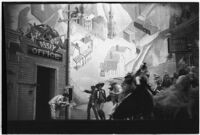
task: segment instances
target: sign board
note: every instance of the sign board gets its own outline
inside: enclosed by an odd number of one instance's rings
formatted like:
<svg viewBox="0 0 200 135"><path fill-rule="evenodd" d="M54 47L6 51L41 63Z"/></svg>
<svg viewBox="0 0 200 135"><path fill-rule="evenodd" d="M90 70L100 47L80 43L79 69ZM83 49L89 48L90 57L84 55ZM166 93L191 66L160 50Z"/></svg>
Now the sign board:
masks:
<svg viewBox="0 0 200 135"><path fill-rule="evenodd" d="M137 23L139 22L134 22L134 26L139 29L143 31L145 33L150 34L150 31L147 29L142 26L144 25Z"/></svg>
<svg viewBox="0 0 200 135"><path fill-rule="evenodd" d="M187 38L181 37L183 38L176 38L172 39L174 38L169 38L168 41L168 52L170 53L183 52L187 52L191 51L188 49L187 42Z"/></svg>
<svg viewBox="0 0 200 135"><path fill-rule="evenodd" d="M146 33L150 35L151 35L157 32L158 30L159 29L155 26L152 26L150 23L143 21L139 19L138 19L134 22L134 26L145 33Z"/></svg>
<svg viewBox="0 0 200 135"><path fill-rule="evenodd" d="M53 52L56 52L59 47L51 42L42 40L37 40L36 42L38 46L39 46L44 49L49 50Z"/></svg>
<svg viewBox="0 0 200 135"><path fill-rule="evenodd" d="M30 46L28 46L28 53L33 55L37 55L43 57L44 57L55 60L62 61L62 54L58 53L57 52L58 48L62 46L62 42L60 37L57 31L49 26L44 24L37 25L33 24L35 25L31 25L30 31L26 34L26 37L32 40L38 47Z"/></svg>
<svg viewBox="0 0 200 135"><path fill-rule="evenodd" d="M39 25L31 25L31 29L30 30L26 35L26 37L30 38L32 41L40 47L47 50L54 52L55 52L59 49L58 48L62 46L62 42L60 37L57 31L50 27L50 26L43 24Z"/></svg>
<svg viewBox="0 0 200 135"><path fill-rule="evenodd" d="M41 48L40 48L33 46L28 46L28 53L30 54L39 56L55 60L60 61L62 61L62 54L45 49Z"/></svg>

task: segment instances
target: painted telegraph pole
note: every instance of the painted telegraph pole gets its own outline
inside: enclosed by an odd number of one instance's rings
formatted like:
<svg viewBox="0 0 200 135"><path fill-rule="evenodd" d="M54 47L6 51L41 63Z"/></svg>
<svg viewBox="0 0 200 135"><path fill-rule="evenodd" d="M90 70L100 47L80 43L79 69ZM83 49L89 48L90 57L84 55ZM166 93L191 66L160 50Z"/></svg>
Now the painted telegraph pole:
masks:
<svg viewBox="0 0 200 135"><path fill-rule="evenodd" d="M65 14L67 11L67 19L66 19L61 20L60 18L59 22L67 22L67 36L65 44L66 42L66 73L65 71L66 79L66 83L65 81L66 86L67 86L71 85L69 83L70 79L69 77L70 71L70 26L71 28L70 23L72 20L78 19L78 17L79 11L77 7L76 6L76 10L75 11L71 11L70 8L70 4L68 4L68 7L66 12L65 10Z"/></svg>
<svg viewBox="0 0 200 135"><path fill-rule="evenodd" d="M69 84L69 80L70 70L70 18L71 20L70 11L70 4L68 4L68 8L67 15L68 16L67 23L67 37L66 41L67 39L66 46L66 71L65 69L66 73L66 86L70 85Z"/></svg>
<svg viewBox="0 0 200 135"><path fill-rule="evenodd" d="M71 20L78 19L77 17L79 12L78 12L78 8L76 8L77 10L75 11L71 11L70 8L70 4L68 4L67 11L64 12L67 12L67 19L61 20L58 21L61 22L67 22L67 37L65 42L66 44L66 55L64 56L66 56L65 60L66 58L65 65L66 63L65 72L65 84L67 88L68 86L68 91L70 95L70 88L71 90L71 95L72 93L72 89L73 89L70 85L70 24ZM69 99L69 105L66 106L65 113L65 120L66 120L70 119L71 113L71 107L70 102L71 102Z"/></svg>
<svg viewBox="0 0 200 135"><path fill-rule="evenodd" d="M66 65L65 69L66 68L65 72L66 74L65 73L66 77L65 75L66 81L66 86L68 86L71 84L69 83L70 79L69 81L70 75L70 18L71 20L70 11L70 4L68 4L67 17L68 17L67 24L67 37L66 41L67 39L66 46ZM66 106L65 111L65 120L66 120L70 119L71 111L70 104L69 105ZM69 104L70 102L68 97Z"/></svg>
<svg viewBox="0 0 200 135"><path fill-rule="evenodd" d="M68 4L67 11L63 11L66 13L67 13L67 19L64 18L62 21L61 19L57 21L62 22L67 22L67 38L66 38L64 43L65 43L66 52L65 57L65 83L66 87L65 85L66 88L69 87L70 83L69 80L70 82L70 21L71 17L70 12L70 4ZM70 101L68 100L69 101L69 105L66 106L65 111L65 120L71 119L70 118L70 108L71 110L70 105ZM69 88L68 91L69 93Z"/></svg>

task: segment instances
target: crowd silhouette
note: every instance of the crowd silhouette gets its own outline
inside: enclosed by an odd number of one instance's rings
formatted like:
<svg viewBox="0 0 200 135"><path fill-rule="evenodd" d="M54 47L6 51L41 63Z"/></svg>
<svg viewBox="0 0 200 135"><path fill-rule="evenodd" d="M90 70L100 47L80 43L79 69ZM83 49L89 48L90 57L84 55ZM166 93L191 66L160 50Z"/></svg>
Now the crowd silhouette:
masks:
<svg viewBox="0 0 200 135"><path fill-rule="evenodd" d="M112 101L113 105L113 109L109 119L112 120L120 119L127 120L145 120L154 119L163 120L186 119L199 119L199 88L198 69L193 66L188 66L181 69L171 77L169 75L166 71L162 78L160 75L154 74L154 80L156 85L153 89L149 81L150 74L146 63L143 63L136 73L128 73L124 78L122 83L110 83L109 94L106 98L105 90L102 89L104 83L100 83L95 86L92 86L92 90L90 91L85 90L85 92L90 93L90 99L88 105L88 119L90 119L90 109L92 108L94 112L96 119L105 120L105 115L101 106L106 102Z"/></svg>

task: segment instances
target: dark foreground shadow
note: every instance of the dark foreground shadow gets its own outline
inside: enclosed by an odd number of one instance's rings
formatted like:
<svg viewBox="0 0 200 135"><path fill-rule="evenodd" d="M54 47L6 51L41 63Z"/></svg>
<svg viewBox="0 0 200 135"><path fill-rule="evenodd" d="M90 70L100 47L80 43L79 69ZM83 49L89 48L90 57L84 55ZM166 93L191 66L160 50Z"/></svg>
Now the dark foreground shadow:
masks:
<svg viewBox="0 0 200 135"><path fill-rule="evenodd" d="M89 121L85 120L70 120L66 121L54 120L51 120L47 121L8 121L7 123L3 123L3 128L2 133L17 134L24 133L28 134L43 133L49 134L48 133L60 134L65 133L82 133L80 134L89 133L119 133L158 133L156 134L165 133L180 133L178 134L187 133L199 133L199 120L178 120L180 121L164 120L160 121L156 120L147 121L142 120L134 121L120 121L116 120L112 121L108 120L104 121L99 121L93 120Z"/></svg>

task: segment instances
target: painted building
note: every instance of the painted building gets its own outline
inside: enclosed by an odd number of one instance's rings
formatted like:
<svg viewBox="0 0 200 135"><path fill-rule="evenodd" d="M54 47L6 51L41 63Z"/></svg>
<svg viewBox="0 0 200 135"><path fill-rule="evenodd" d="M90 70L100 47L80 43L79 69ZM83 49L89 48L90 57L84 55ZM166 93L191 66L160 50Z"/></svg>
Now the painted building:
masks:
<svg viewBox="0 0 200 135"><path fill-rule="evenodd" d="M132 54L131 56L132 50L130 48L122 46L117 45L115 46L114 46L110 49L112 52L120 55L120 57L122 57L125 64L127 64L132 58Z"/></svg>
<svg viewBox="0 0 200 135"><path fill-rule="evenodd" d="M87 62L89 62L90 59L91 61L91 55L93 51L93 42L90 36L86 36L80 39L81 40L74 41L70 44L72 45L71 50L71 59L73 60L74 64L72 64L76 69L80 69L79 68L84 66Z"/></svg>
<svg viewBox="0 0 200 135"><path fill-rule="evenodd" d="M5 31L6 61L7 81L7 86L9 86L7 93L8 96L7 103L8 120L46 120L50 118L50 109L48 103L49 100L56 95L62 93L65 85L65 50L61 49L60 48L54 51L51 51L50 46L55 46L55 44L51 44L47 42L33 42L30 38L20 35L22 34L13 30L7 29Z"/></svg>
<svg viewBox="0 0 200 135"><path fill-rule="evenodd" d="M165 5L159 4L148 4L142 12L140 16L138 16L135 22L137 22L133 25L135 26L137 30L136 37L136 45L140 50L139 56L133 66L133 72L134 72L139 68L142 63L142 62L146 62L149 66L153 66L153 67L157 66L162 63L164 63L167 61L168 51L168 37L166 36L161 37L159 34L165 32L168 28L169 30L169 25L170 19L173 14L180 15L180 9L178 8L174 8L169 4L163 4ZM151 24L151 26L154 26L158 28L157 32L153 34L149 33L152 29L148 29L148 33L146 30L147 30L145 24ZM144 34L142 36L141 32L142 33Z"/></svg>
<svg viewBox="0 0 200 135"><path fill-rule="evenodd" d="M115 28L115 24L116 26L114 19L113 21L113 16L112 7L110 4L110 9L109 14L107 28L108 26L108 32L107 37L111 39L116 36Z"/></svg>
<svg viewBox="0 0 200 135"><path fill-rule="evenodd" d="M178 17L176 16L172 16L170 21L171 35L169 39L168 40L168 49L169 53L173 54L177 57L175 57L176 65L177 70L179 70L181 61L183 61L189 66L194 66L199 67L199 58L198 54L199 46L198 40L199 42L199 21L198 10L198 6L194 4L189 4L191 5L186 5L182 6L182 15Z"/></svg>
<svg viewBox="0 0 200 135"><path fill-rule="evenodd" d="M129 42L132 42L130 43L135 42L135 30L133 22L129 24L127 28L123 31L123 38Z"/></svg>
<svg viewBox="0 0 200 135"><path fill-rule="evenodd" d="M131 56L132 50L127 47L117 45L112 47L111 48L110 50L107 54L105 60L104 58L104 63L103 63L100 65L101 69L102 72L106 72L104 73L99 73L102 74L102 76L111 77L119 77L124 76L125 73L126 75L126 66L125 66L128 62L132 60L132 54Z"/></svg>
<svg viewBox="0 0 200 135"><path fill-rule="evenodd" d="M118 73L117 74L118 66L118 65L120 61L120 56L118 54L114 54L111 52L109 52L106 57L104 61L105 62L101 64L101 69L104 73L106 77L115 77Z"/></svg>
<svg viewBox="0 0 200 135"><path fill-rule="evenodd" d="M92 23L93 25L92 21L93 17L94 19L94 15L92 14L88 15L85 15L83 18L83 27L90 31L92 30Z"/></svg>
<svg viewBox="0 0 200 135"><path fill-rule="evenodd" d="M145 34L137 43L137 47L141 49L140 53L137 59L134 63L133 68L133 72L137 72L136 71L142 63L142 62L146 62L148 66L150 74L150 81L154 82L152 77L154 73L158 73L162 76L166 71L172 77L174 73L179 71L179 67L178 65L182 62L188 64L186 65L194 66L198 67L199 60L198 55L198 31L197 33L199 20L198 13L198 4L189 4L158 4L154 5L152 9L150 8L153 6L148 6L146 12L144 9L143 19L148 22L151 22L152 25L157 27L161 31L151 35Z"/></svg>
<svg viewBox="0 0 200 135"><path fill-rule="evenodd" d="M66 82L66 78L65 73L66 68L65 53L66 55L65 49L61 48L56 48L51 44L56 42L56 40L49 41L47 44L41 41L35 42L32 39L23 37L30 31L32 27L44 24L57 31L59 35L66 39L67 29L67 24L64 22L58 22L59 18L64 19L66 18L64 12L66 4L34 4L34 6L31 4L18 4L4 3L4 23L5 33L2 33L5 41L4 45L6 54L7 78L7 84L10 85L8 92L8 99L7 103L8 109L8 120L28 120L45 119L49 118L50 108L49 110L48 100L54 96L62 93ZM86 100L84 98L80 93L80 89L70 77L70 84L76 87L73 88L77 90L78 94L73 92L73 101L79 104ZM40 89L38 84L42 84L41 87L49 87L44 90L44 93L37 93ZM42 113L41 108L39 101L44 105L44 113ZM53 14L45 13L51 9L54 11ZM37 37L37 31L33 37ZM41 99L41 95L46 97L43 99ZM41 112L44 116L44 118L41 118ZM37 9L39 13L36 14ZM48 33L46 38L48 40ZM48 97L44 94L47 93ZM49 78L53 78L50 81ZM20 83L17 81L20 80ZM63 41L64 45L66 45Z"/></svg>
<svg viewBox="0 0 200 135"><path fill-rule="evenodd" d="M70 56L71 61L72 61L76 64L75 68L79 67L80 66L84 65L84 58L80 53L80 45L79 47L78 43L73 43L72 41L70 49L70 54L71 58Z"/></svg>
<svg viewBox="0 0 200 135"><path fill-rule="evenodd" d="M91 30L93 30L92 33L96 36L103 40L105 40L107 36L106 23L103 17L101 16L96 16L98 17L94 17L93 20L93 26L92 24L93 29Z"/></svg>
<svg viewBox="0 0 200 135"><path fill-rule="evenodd" d="M154 43L145 59L152 66L158 66L159 64L167 62L169 54L170 55L174 57L170 58L177 62L173 63L177 65L178 61L184 56L186 56L188 60L187 61L189 64L189 55L193 49L196 43L195 42L195 37L197 37L198 33L196 29L198 29L198 5L193 4L185 5L186 4L181 5L177 4L173 5L169 5L165 4L167 5L157 5L153 8L151 13L145 18L149 20L150 20L154 26L158 27L160 30L164 31L168 30L168 34L162 36L162 38L157 38L157 39ZM188 50L188 44L190 45L191 43L191 50ZM173 72L177 72L175 68ZM161 19L158 19L158 15L159 17Z"/></svg>
<svg viewBox="0 0 200 135"><path fill-rule="evenodd" d="M133 21L135 21L140 14L141 16L142 11L144 11L147 5L148 7L149 3L138 3L140 4L135 3L133 4L122 4L122 5L129 14Z"/></svg>

